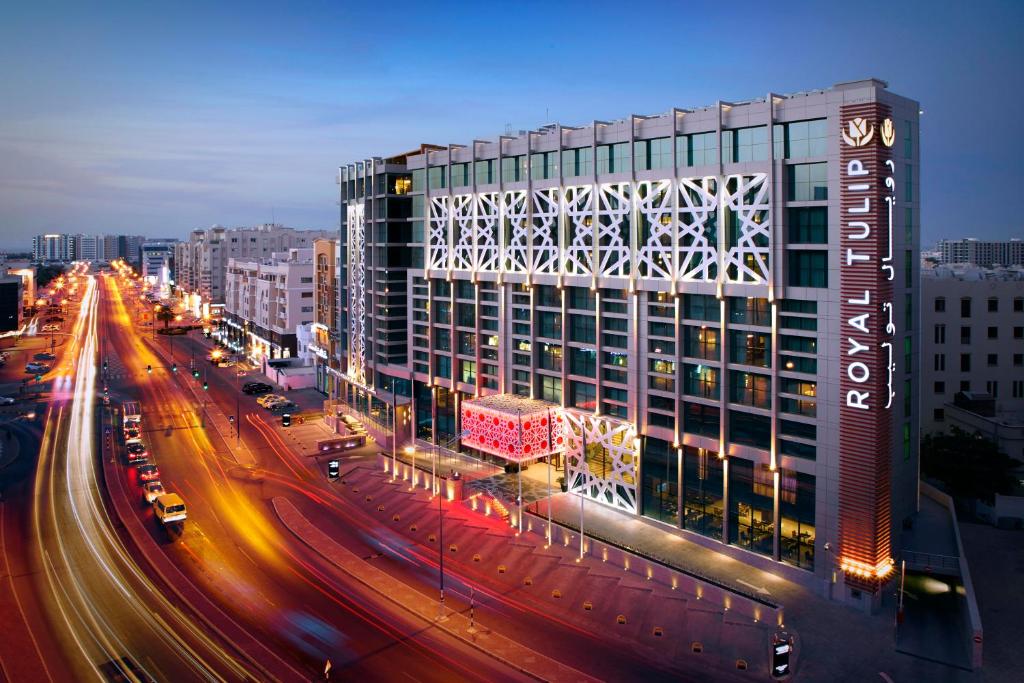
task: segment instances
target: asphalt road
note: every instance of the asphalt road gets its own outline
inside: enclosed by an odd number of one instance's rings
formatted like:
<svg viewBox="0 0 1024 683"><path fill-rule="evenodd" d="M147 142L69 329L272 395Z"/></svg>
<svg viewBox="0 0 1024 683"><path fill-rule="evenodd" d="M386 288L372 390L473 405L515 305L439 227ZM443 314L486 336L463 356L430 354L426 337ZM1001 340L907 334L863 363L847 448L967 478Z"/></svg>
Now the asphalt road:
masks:
<svg viewBox="0 0 1024 683"><path fill-rule="evenodd" d="M152 331L132 325L141 312L127 294L123 297L113 277L102 282L100 321L104 342L100 354L106 362L113 403L128 399L140 400L143 407L143 438L160 469L165 488L179 493L187 502L189 517L180 535L167 533L153 520L151 512L140 501L136 508L165 555L209 596L264 643L311 678L319 674L330 658L333 676L363 680L457 681L462 680L518 680L523 677L487 656L435 629L415 623L382 596L366 594L365 589L330 567L282 528L267 501L276 494L296 495L293 490L270 481L247 481L215 430L203 428L203 409L181 383L193 381L184 354L187 342L183 336L174 340L180 376L176 376L142 337ZM226 404L234 398L234 375L224 371L208 375L211 399ZM271 470L280 466L263 437L243 429L243 437L254 454ZM122 463L121 470L127 490L138 491L134 468ZM256 410L254 399L246 397L250 409ZM170 340L156 334L160 342L169 345Z"/></svg>

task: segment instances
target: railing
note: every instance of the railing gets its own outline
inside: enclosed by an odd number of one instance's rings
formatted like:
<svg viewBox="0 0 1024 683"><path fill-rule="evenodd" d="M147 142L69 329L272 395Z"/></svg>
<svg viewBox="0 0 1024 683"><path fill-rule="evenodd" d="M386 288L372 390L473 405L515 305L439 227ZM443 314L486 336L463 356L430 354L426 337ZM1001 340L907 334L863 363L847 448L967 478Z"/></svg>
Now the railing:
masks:
<svg viewBox="0 0 1024 683"><path fill-rule="evenodd" d="M961 574L959 557L907 550L902 550L900 554L900 559L905 561L908 569L924 570L957 576Z"/></svg>

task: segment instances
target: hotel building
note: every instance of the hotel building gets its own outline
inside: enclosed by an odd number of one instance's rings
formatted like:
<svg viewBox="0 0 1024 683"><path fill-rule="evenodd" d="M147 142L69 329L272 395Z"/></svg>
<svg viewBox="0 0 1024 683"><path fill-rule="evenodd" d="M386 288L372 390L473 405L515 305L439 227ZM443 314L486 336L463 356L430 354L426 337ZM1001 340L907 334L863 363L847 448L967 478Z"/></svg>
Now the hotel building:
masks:
<svg viewBox="0 0 1024 683"><path fill-rule="evenodd" d="M463 432L463 403L498 393L548 402L573 424L565 455L569 490L680 530L696 542L827 589L837 598L874 604L893 570L896 530L916 511L918 437L918 103L891 93L881 80L864 80L792 95L780 95L578 126L552 125L488 141L476 140L340 168L345 273L339 283L348 318L344 392L399 393L411 398L415 436L443 443Z"/></svg>

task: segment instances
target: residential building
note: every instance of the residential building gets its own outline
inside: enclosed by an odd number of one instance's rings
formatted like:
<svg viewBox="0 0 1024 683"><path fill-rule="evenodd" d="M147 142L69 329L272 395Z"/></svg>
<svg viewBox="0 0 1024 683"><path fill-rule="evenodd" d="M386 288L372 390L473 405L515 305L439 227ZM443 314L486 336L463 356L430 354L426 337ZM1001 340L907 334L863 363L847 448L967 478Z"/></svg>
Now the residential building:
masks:
<svg viewBox="0 0 1024 683"><path fill-rule="evenodd" d="M233 258L241 260L262 260L270 258L272 254L287 251L293 248L312 248L314 239L333 237L333 232L320 230L297 230L274 224L266 224L250 228L229 229L218 226L203 230L195 230L190 233L188 240L175 247L175 270L173 279L180 293L184 295L197 295L196 299L208 303L225 303L225 275L229 260Z"/></svg>
<svg viewBox="0 0 1024 683"><path fill-rule="evenodd" d="M943 266L922 270L921 283L922 376L921 409L922 434L947 430L951 405L959 392L990 395L996 412L1024 411L1024 268L1006 269L985 269L966 265Z"/></svg>
<svg viewBox="0 0 1024 683"><path fill-rule="evenodd" d="M46 234L33 237L32 253L34 261L40 262L51 261L70 261L77 258L76 251L75 235L61 234Z"/></svg>
<svg viewBox="0 0 1024 683"><path fill-rule="evenodd" d="M259 260L229 258L225 283L224 326L225 341L229 347L264 366L271 359L292 358L297 356L296 328L301 325L312 324L314 317L314 265L312 247L275 253L268 258Z"/></svg>
<svg viewBox="0 0 1024 683"><path fill-rule="evenodd" d="M338 269L339 241L335 239L316 239L313 246L314 262L314 321L312 325L309 349L316 372L316 380L315 387L322 393L328 396L338 396L341 352L338 314L339 306Z"/></svg>
<svg viewBox="0 0 1024 683"><path fill-rule="evenodd" d="M969 238L953 240L941 240L938 245L938 249L942 264L971 264L985 268L990 268L994 266L1024 266L1024 240L1016 239L1001 241L987 241Z"/></svg>
<svg viewBox="0 0 1024 683"><path fill-rule="evenodd" d="M348 333L347 389L383 400L405 372L417 436L443 443L464 433L463 409L472 399L499 393L547 402L567 421L566 464L569 489L631 514L651 518L738 559L819 586L852 603L877 607L882 585L893 576L898 528L916 511L918 458L918 296L919 208L918 103L890 92L881 80L864 80L792 95L779 95L575 127L551 125L522 134L364 161L340 169ZM395 268L407 268L408 331L399 341L390 330ZM403 232L391 210L392 198L410 202L409 232ZM408 265L386 261L408 241Z"/></svg>
<svg viewBox="0 0 1024 683"><path fill-rule="evenodd" d="M103 251L103 243L104 239L102 236L88 235L80 235L75 237L77 238L77 245L75 257L77 260L90 261L98 261Z"/></svg>

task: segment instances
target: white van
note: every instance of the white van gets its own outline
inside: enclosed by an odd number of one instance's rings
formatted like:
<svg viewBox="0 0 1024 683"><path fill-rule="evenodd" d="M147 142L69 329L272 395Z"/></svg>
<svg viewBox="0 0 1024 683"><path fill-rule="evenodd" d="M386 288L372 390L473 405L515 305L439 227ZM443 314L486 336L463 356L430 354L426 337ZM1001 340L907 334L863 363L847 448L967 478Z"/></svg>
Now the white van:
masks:
<svg viewBox="0 0 1024 683"><path fill-rule="evenodd" d="M153 503L153 507L157 520L165 525L176 522L183 522L187 516L185 503L178 494L170 493L157 497Z"/></svg>

